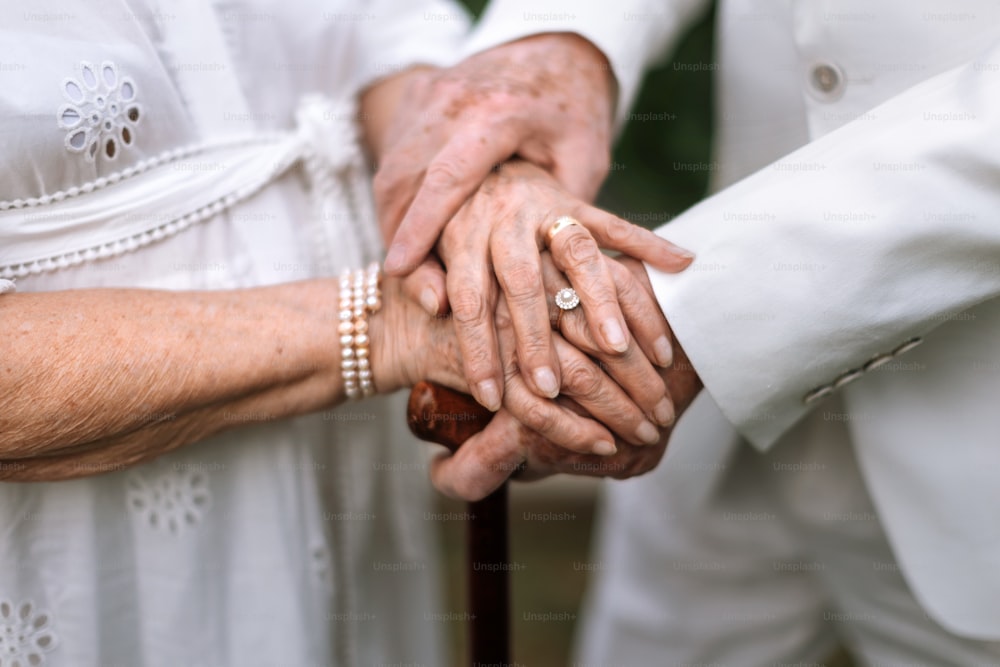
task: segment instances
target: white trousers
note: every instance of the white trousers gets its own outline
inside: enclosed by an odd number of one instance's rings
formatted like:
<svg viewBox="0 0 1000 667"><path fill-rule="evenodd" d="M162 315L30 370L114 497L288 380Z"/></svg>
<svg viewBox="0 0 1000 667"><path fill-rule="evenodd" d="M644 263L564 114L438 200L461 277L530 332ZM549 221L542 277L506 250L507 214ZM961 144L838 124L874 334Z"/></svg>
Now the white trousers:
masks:
<svg viewBox="0 0 1000 667"><path fill-rule="evenodd" d="M1000 666L1000 643L969 640L951 634L926 615L899 570L850 448L828 446L829 423L819 430L805 422L764 455L739 440L703 394L690 409L696 414L681 421L664 462L651 474L621 483L607 483L592 567L594 573L577 639L576 667L689 667L818 666L842 643L859 663L882 667Z"/></svg>

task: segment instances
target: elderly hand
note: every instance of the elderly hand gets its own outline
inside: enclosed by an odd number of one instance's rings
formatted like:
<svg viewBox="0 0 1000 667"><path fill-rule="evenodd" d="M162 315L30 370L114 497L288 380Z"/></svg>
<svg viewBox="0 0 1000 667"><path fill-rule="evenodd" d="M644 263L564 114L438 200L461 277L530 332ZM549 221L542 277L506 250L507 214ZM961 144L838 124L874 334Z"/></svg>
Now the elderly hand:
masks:
<svg viewBox="0 0 1000 667"><path fill-rule="evenodd" d="M524 383L518 370L514 334L506 303L501 299L496 311L496 322L504 371L506 414L542 436L555 447L571 452L607 456L616 453L614 432L625 442L636 445L656 444L659 436L657 428L619 383L600 366L600 355L595 359L557 334L553 338L557 361L565 371L560 389L563 396L575 402L570 404L539 397ZM450 319L428 315L401 293L398 279L386 279L383 312L373 318L370 329L375 386L381 391L391 391L426 379L463 392L469 391L464 379L457 329ZM662 403L657 410L661 424L672 420L669 402L665 401L663 383L656 374L636 373L634 361L622 362L624 372L615 367L614 376L630 378L632 387L643 385L654 400Z"/></svg>
<svg viewBox="0 0 1000 667"><path fill-rule="evenodd" d="M592 199L608 171L614 97L611 70L601 51L581 37L566 33L535 35L475 54L450 69L415 72L407 78L406 107L415 113L397 114L378 150L382 158L373 184L384 237L391 241L385 267L388 274L402 275L413 271L433 247L442 228L496 165L516 155L550 170L571 193L585 200Z"/></svg>
<svg viewBox="0 0 1000 667"><path fill-rule="evenodd" d="M519 480L532 480L559 473L622 479L645 473L654 468L663 456L671 433L671 428L663 428L654 446L637 446L617 440L618 451L614 455L603 457L568 452L550 442L542 435L525 426L504 409L499 411L483 431L466 441L455 455L445 453L437 457L432 466L431 477L435 486L446 495L467 500L478 500L492 492L515 471L522 470ZM674 402L678 416L684 412L702 388L701 381L681 347L675 343L673 363L670 368L659 372ZM576 345L585 346L586 330L579 322L564 319L562 329L567 338ZM641 263L623 259L622 264L644 290L651 294L652 290ZM572 400L561 398L557 401L567 409L582 412L582 408Z"/></svg>
<svg viewBox="0 0 1000 667"><path fill-rule="evenodd" d="M666 271L680 271L689 264L693 256L649 231L588 205L565 192L546 171L523 161L511 161L491 176L445 228L437 250L447 269L447 300L454 315L468 383L476 400L493 411L502 405L502 381L494 319L498 291L507 299L517 344L517 357L525 382L538 395L554 398L558 393L562 378L551 334L551 321L547 302L563 284L547 287L543 282L541 251L548 246L553 262L577 291L592 337L594 351L611 356L629 355L635 344L630 333L639 336L639 346L659 365L669 364L671 353L665 326L636 326L642 319L626 322L612 260L601 252L601 248L616 250L638 258ZM565 214L580 222L550 236L554 221ZM646 407L651 414L656 401Z"/></svg>

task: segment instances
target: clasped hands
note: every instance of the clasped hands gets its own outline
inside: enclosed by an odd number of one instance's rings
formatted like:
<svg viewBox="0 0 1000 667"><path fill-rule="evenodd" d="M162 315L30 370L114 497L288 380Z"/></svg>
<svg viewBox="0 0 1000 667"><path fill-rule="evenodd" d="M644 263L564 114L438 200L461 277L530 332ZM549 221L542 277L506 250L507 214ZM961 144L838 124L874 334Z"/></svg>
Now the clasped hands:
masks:
<svg viewBox="0 0 1000 667"><path fill-rule="evenodd" d="M375 195L388 252L384 269L391 276L405 277L401 288L435 317L452 314L450 330L434 329L448 341L434 349L458 357L457 364L428 357L427 377L469 393L496 414L486 429L466 442L455 455L442 454L432 465L431 480L445 494L470 499L484 497L517 469L525 479L561 472L622 478L649 471L662 457L672 424L702 386L660 310L642 262L669 273L684 270L694 256L649 231L588 205L608 170L615 83L606 60L588 41L571 34L547 34L510 42L470 57L450 69L419 71L407 76L407 106L428 122L413 122L411 113L392 123L374 152L381 162L375 179ZM581 305L558 316L553 296L566 285L576 289ZM549 237L554 221L566 215L580 222ZM613 259L601 249L622 253Z"/></svg>
<svg viewBox="0 0 1000 667"><path fill-rule="evenodd" d="M428 367L426 375L474 395L479 402L497 413L485 430L468 440L455 455L443 454L432 465L433 484L448 495L475 500L494 490L514 471L523 468L521 478L533 479L557 473L624 478L648 471L661 460L675 415L689 404L700 385L659 308L642 261L666 271L680 271L690 263L692 256L649 231L588 205L567 193L545 170L520 160L512 160L493 172L444 227L436 245L437 271L428 263L403 281L402 288L441 321L450 311L450 329L436 329L437 344L426 360L433 366L438 355L453 355L460 376L443 377ZM559 313L552 296L571 285L580 296L580 307ZM562 214L579 221L550 237L548 232ZM603 247L623 254L615 259L601 252ZM454 342L441 346L443 337Z"/></svg>

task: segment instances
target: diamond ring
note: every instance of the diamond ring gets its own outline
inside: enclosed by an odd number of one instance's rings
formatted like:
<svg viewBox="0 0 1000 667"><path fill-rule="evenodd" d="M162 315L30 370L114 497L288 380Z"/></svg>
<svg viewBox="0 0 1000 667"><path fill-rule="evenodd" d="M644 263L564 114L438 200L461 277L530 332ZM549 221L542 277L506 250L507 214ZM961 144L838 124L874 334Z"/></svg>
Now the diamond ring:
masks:
<svg viewBox="0 0 1000 667"><path fill-rule="evenodd" d="M579 297L574 289L570 287L565 287L557 292L554 299L557 306L563 310L571 310L575 308L579 305L580 301Z"/></svg>

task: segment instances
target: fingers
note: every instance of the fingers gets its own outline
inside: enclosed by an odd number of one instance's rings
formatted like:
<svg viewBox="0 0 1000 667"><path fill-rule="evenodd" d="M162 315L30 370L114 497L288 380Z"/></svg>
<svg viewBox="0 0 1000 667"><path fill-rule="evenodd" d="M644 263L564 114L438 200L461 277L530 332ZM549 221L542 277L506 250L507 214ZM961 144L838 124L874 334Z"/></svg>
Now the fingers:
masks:
<svg viewBox="0 0 1000 667"><path fill-rule="evenodd" d="M651 286L641 284L625 266L617 260L607 259L607 263L615 283L620 304L630 331L646 357L662 368L669 367L673 359L670 329L652 290ZM634 262L643 271L641 263Z"/></svg>
<svg viewBox="0 0 1000 667"><path fill-rule="evenodd" d="M608 353L623 353L629 348L629 337L626 330L624 318L619 307L615 285L600 248L586 228L581 225L572 225L563 228L547 240L552 258L559 270L566 274L580 298L581 305L600 349Z"/></svg>
<svg viewBox="0 0 1000 667"><path fill-rule="evenodd" d="M607 455L614 453L614 438L606 428L594 420L580 415L555 401L540 397L529 388L519 370L515 353L516 343L505 301L501 298L497 308L497 332L504 369L505 386L504 407L523 424L543 437L570 451L592 454ZM612 379L598 372L594 364L582 353L567 345L560 355L560 364L563 358L594 367L593 373L601 378L606 386L615 385ZM579 393L598 393L594 386L568 387L563 386L568 391ZM582 382L581 378L574 372L574 378Z"/></svg>
<svg viewBox="0 0 1000 667"><path fill-rule="evenodd" d="M491 240L491 250L495 265L494 269L510 314L516 341L517 357L523 377L540 397L556 398L560 388L560 369L552 342L551 323L541 271L541 260L531 224L514 222L498 230Z"/></svg>
<svg viewBox="0 0 1000 667"><path fill-rule="evenodd" d="M517 142L509 133L494 131L473 124L453 137L427 166L422 182L391 243L384 266L388 275L403 275L413 270L432 248L444 226L486 178L494 166L508 158L517 149Z"/></svg>
<svg viewBox="0 0 1000 667"><path fill-rule="evenodd" d="M432 256L426 259L408 276L403 281L403 290L411 300L418 302L428 315L437 316L442 315L448 311L448 304L445 273L438 259Z"/></svg>
<svg viewBox="0 0 1000 667"><path fill-rule="evenodd" d="M449 265L446 277L447 292L452 311L455 330L466 376L472 394L481 405L493 411L500 409L503 398L503 377L498 348L494 318L497 298L496 282L489 268L487 259L488 227L481 225L467 225L456 219L452 224L467 245L463 252L455 253L456 257Z"/></svg>
<svg viewBox="0 0 1000 667"><path fill-rule="evenodd" d="M525 427L505 410L500 410L484 430L466 441L454 455L443 453L432 461L430 471L431 481L438 490L452 498L474 501L480 500L494 491L514 473L519 473L517 479L525 481L539 479L557 473L594 477L624 479L648 472L658 464L664 454L669 436L666 432L656 446L635 447L622 443L617 455L606 457L590 456L566 452Z"/></svg>
<svg viewBox="0 0 1000 667"><path fill-rule="evenodd" d="M495 490L512 474L516 472L525 459L525 439L529 436L525 428L521 425L504 409L497 413L484 430L478 433L464 443L455 454L442 453L432 461L430 471L431 481L437 489L449 497L471 501L478 501Z"/></svg>
<svg viewBox="0 0 1000 667"><path fill-rule="evenodd" d="M678 272L686 268L694 260L694 254L664 239L651 231L623 220L612 214L588 205L580 214L580 222L585 224L601 247L614 250L648 263L659 269L669 272Z"/></svg>
<svg viewBox="0 0 1000 667"><path fill-rule="evenodd" d="M607 355L599 350L593 339L591 328L587 326L584 313L579 310L570 310L558 315L558 328L570 344L600 360L602 371L610 374L628 397L630 405L638 406L641 415L662 426L671 425L674 419L674 411L663 380L634 338L624 354ZM653 315L661 317L659 308L634 280L626 269L608 258L602 258L614 271L626 274L618 277L618 282L631 281L620 294L623 307L630 315L630 321L642 321L641 335L645 338L655 338L669 330L657 331ZM587 406L597 420L604 422L618 435L632 442L654 443L658 436L658 429L644 420L632 421L630 429L624 430L612 424L615 412L624 410L618 402L603 407ZM549 257L545 255L542 259L546 285L556 290L565 280Z"/></svg>
<svg viewBox="0 0 1000 667"><path fill-rule="evenodd" d="M659 428L647 418L643 411L615 381L601 367L575 347L560 337L557 342L563 373L563 395L573 399L593 418L626 441L635 445L656 443L660 436ZM583 453L590 453L583 450L574 450Z"/></svg>

